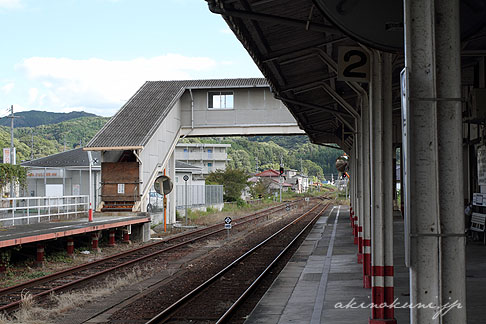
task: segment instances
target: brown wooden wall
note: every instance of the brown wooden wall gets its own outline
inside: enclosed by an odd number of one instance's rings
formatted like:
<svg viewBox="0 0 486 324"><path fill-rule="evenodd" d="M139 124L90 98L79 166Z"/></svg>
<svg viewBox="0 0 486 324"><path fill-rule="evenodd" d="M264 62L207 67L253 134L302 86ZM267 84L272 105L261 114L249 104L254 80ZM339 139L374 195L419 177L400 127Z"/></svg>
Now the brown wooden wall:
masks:
<svg viewBox="0 0 486 324"><path fill-rule="evenodd" d="M124 201L128 202L140 200L139 189L139 166L138 162L103 162L101 165L102 191L102 201ZM118 184L125 184L125 190L124 194L118 193Z"/></svg>

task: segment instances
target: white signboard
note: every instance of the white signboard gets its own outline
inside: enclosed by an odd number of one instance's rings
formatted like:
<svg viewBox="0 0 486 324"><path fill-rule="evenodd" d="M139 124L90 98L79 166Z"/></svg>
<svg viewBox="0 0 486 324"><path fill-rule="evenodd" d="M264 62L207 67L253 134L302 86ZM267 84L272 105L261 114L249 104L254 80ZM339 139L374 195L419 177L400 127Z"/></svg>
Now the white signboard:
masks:
<svg viewBox="0 0 486 324"><path fill-rule="evenodd" d="M474 193L473 196L473 205L476 206L486 206L486 193Z"/></svg>
<svg viewBox="0 0 486 324"><path fill-rule="evenodd" d="M477 158L478 164L478 184L483 186L486 185L486 146L482 146L478 148Z"/></svg>
<svg viewBox="0 0 486 324"><path fill-rule="evenodd" d="M72 187L72 195L76 195L74 196L80 195L80 184L73 184Z"/></svg>
<svg viewBox="0 0 486 324"><path fill-rule="evenodd" d="M3 163L8 164L12 163L11 162L11 149L9 148L3 148ZM16 151L14 146L13 155L13 164L16 164Z"/></svg>
<svg viewBox="0 0 486 324"><path fill-rule="evenodd" d="M410 109L409 102L408 71L405 67L401 72L400 76L401 96L401 108L402 113L401 117L402 127L402 144L401 151L403 163L403 180L401 181L402 195L404 206L404 226L405 264L407 267L411 267L410 260L410 231L411 213L410 178L408 173L410 172L410 160L409 156L410 152L410 128L409 119Z"/></svg>
<svg viewBox="0 0 486 324"><path fill-rule="evenodd" d="M341 46L338 50L338 73L337 80L342 81L369 82L370 78L370 61L368 53L361 47L357 47Z"/></svg>
<svg viewBox="0 0 486 324"><path fill-rule="evenodd" d="M63 169L33 169L35 170L31 170L27 173L27 177L35 179L40 179L45 177L48 178L62 178L63 176Z"/></svg>
<svg viewBox="0 0 486 324"><path fill-rule="evenodd" d="M125 192L125 184L118 184L118 191L117 189L118 194L124 194Z"/></svg>

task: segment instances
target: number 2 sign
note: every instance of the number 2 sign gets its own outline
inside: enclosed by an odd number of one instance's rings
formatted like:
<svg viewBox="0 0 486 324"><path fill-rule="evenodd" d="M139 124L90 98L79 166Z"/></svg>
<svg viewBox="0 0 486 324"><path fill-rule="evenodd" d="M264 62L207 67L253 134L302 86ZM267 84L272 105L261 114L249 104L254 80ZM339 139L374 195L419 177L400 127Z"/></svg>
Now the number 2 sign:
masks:
<svg viewBox="0 0 486 324"><path fill-rule="evenodd" d="M339 47L338 56L338 81L345 81L369 82L370 76L370 61L368 53L360 47Z"/></svg>

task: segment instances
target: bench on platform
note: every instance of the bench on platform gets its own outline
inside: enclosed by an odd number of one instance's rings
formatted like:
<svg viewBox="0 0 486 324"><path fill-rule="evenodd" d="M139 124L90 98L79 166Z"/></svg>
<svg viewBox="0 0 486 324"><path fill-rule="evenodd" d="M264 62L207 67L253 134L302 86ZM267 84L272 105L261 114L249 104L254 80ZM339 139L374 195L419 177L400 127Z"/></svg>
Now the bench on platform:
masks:
<svg viewBox="0 0 486 324"><path fill-rule="evenodd" d="M470 230L476 232L482 232L483 234L483 242L486 246L486 232L485 234L486 226L486 214L476 213L472 213Z"/></svg>

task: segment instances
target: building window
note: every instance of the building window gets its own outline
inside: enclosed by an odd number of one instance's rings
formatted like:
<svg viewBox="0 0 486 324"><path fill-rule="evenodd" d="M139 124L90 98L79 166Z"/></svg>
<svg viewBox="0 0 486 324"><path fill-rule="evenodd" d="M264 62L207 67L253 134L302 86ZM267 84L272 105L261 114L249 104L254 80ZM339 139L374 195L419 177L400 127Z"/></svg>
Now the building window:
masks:
<svg viewBox="0 0 486 324"><path fill-rule="evenodd" d="M209 149L207 150L208 154L208 159L212 159L213 157L213 150L211 149Z"/></svg>
<svg viewBox="0 0 486 324"><path fill-rule="evenodd" d="M189 152L187 148L184 148L184 154L183 152L184 156L184 159L188 159L189 155Z"/></svg>
<svg viewBox="0 0 486 324"><path fill-rule="evenodd" d="M234 97L233 92L208 92L208 108L211 109L233 109L234 107Z"/></svg>
<svg viewBox="0 0 486 324"><path fill-rule="evenodd" d="M212 172L212 169L213 163L209 162L207 163L208 171L208 172Z"/></svg>

